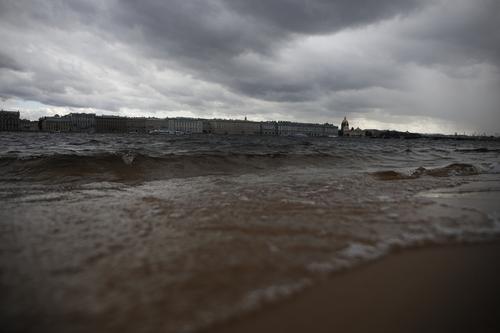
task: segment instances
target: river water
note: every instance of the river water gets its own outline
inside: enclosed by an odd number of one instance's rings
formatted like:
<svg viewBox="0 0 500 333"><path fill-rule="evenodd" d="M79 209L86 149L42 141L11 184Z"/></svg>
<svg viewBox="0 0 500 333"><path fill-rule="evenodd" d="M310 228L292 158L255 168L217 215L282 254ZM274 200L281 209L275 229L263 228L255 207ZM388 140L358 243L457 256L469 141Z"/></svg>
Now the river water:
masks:
<svg viewBox="0 0 500 333"><path fill-rule="evenodd" d="M411 140L354 138L306 138L219 136L108 135L25 133L0 133L0 327L15 332L191 332L293 294L326 278L331 274L404 248L453 243L490 241L500 237L500 141Z"/></svg>

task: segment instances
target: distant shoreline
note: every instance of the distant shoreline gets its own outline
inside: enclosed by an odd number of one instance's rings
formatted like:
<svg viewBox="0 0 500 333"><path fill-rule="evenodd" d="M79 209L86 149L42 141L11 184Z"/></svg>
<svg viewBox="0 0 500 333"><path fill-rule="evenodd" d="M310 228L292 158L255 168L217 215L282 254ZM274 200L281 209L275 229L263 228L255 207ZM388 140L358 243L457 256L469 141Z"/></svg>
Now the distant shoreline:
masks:
<svg viewBox="0 0 500 333"><path fill-rule="evenodd" d="M179 135L187 134L255 135L268 136L325 137L345 136L350 137L388 138L409 139L425 138L436 139L475 140L500 140L500 137L481 135L470 135L460 134L448 135L436 133L432 134L413 133L394 130L364 129L350 127L346 117L340 127L330 123L317 123L286 121L255 121L244 119L195 118L183 117L164 118L146 117L131 117L104 115L98 115L91 113L72 113L65 115L46 116L34 121L20 118L20 111L9 111L1 109L0 114L0 131L28 132L95 133L130 133Z"/></svg>
<svg viewBox="0 0 500 333"><path fill-rule="evenodd" d="M395 139L414 140L419 139L442 140L471 141L500 141L500 137L490 136L475 136L459 135L461 136L438 134L429 134L411 133L388 130L379 132L384 133L380 136L344 137L338 135L326 136L320 136L323 138L344 138L348 140L364 138L371 139ZM151 135L180 136L206 136L210 135L223 136L251 136L274 137L283 137L306 138L309 136L280 135L264 134L239 134L201 133L157 133L135 132L93 132L71 131L62 132L52 131L24 131L19 130L15 131L0 131L0 133L20 133L27 134L32 133L55 134L76 134L99 135L107 134L126 135Z"/></svg>

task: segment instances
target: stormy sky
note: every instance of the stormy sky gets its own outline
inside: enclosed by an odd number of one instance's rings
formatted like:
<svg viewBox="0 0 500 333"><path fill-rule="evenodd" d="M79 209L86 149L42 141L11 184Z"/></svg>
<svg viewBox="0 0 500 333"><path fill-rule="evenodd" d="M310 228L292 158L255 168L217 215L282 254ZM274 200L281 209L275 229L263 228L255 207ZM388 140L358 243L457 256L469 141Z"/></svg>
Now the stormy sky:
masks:
<svg viewBox="0 0 500 333"><path fill-rule="evenodd" d="M46 114L82 112L136 116L178 116L240 118L247 117L252 120L288 120L338 123L346 115L352 124L363 128L387 128L424 132L500 133L500 0L307 0L5 0L0 0L0 106L5 109L19 109L25 118L35 119Z"/></svg>

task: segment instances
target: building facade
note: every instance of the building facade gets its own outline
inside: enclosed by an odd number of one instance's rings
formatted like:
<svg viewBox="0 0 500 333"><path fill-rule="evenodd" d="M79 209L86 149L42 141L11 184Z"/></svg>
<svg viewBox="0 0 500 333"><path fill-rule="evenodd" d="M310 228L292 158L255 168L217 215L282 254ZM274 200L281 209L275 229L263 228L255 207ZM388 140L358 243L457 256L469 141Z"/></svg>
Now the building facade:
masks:
<svg viewBox="0 0 500 333"><path fill-rule="evenodd" d="M273 121L261 122L255 122L244 120L228 120L215 119L206 121L203 127L203 132L206 133L220 134L227 135L225 134L254 135L283 136L304 136L315 137L336 136L338 133L338 127L330 124L320 124L302 123L283 121L277 122Z"/></svg>
<svg viewBox="0 0 500 333"><path fill-rule="evenodd" d="M272 121L268 122L262 122L261 125L261 135L267 135L274 136L278 135L278 127L276 122Z"/></svg>
<svg viewBox="0 0 500 333"><path fill-rule="evenodd" d="M62 116L56 115L52 117L41 117L38 123L39 130L43 131L52 132L94 132L96 125L96 118L95 114L77 113L73 113L66 115Z"/></svg>
<svg viewBox="0 0 500 333"><path fill-rule="evenodd" d="M352 128L349 130L344 130L343 132L343 136L350 137L362 137L366 136L366 135L365 131L359 128L359 127L355 129L353 128Z"/></svg>
<svg viewBox="0 0 500 333"><path fill-rule="evenodd" d="M197 134L201 133L227 135L256 135L279 136L301 136L316 137L335 136L339 134L347 136L363 136L365 132L359 129L349 130L348 123L345 117L342 123L342 128L339 132L337 127L329 123L322 124L304 123L285 121L266 121L260 122L244 120L216 119L201 119L181 117L175 118L163 118L125 117L110 115L97 116L93 114L81 113L73 113L63 116L43 117L37 122L19 119L19 112L5 111L1 110L0 115L0 130L7 131L34 131L38 130L52 132L76 132L125 133Z"/></svg>
<svg viewBox="0 0 500 333"><path fill-rule="evenodd" d="M213 120L208 120L207 133L219 134L228 135L233 135L237 134L242 135L261 135L261 126L259 122L256 122L244 120L237 120L215 119L211 119Z"/></svg>
<svg viewBox="0 0 500 333"><path fill-rule="evenodd" d="M324 132L324 136L331 137L336 137L338 134L338 127L332 124L325 123L323 126Z"/></svg>
<svg viewBox="0 0 500 333"><path fill-rule="evenodd" d="M39 121L32 121L25 119L21 119L20 122L19 130L25 132L34 132L39 131Z"/></svg>
<svg viewBox="0 0 500 333"><path fill-rule="evenodd" d="M100 116L95 116L95 124L96 132L103 133L123 133L127 132L127 118L125 117L106 115Z"/></svg>
<svg viewBox="0 0 500 333"><path fill-rule="evenodd" d="M199 119L189 118L168 118L168 129L173 132L176 133L194 134L199 133L203 133L203 121Z"/></svg>
<svg viewBox="0 0 500 333"><path fill-rule="evenodd" d="M351 137L363 137L367 134L365 130L363 130L358 127L355 130L354 127L350 128L349 127L349 123L345 116L342 122L340 130L339 129L339 134L340 136Z"/></svg>
<svg viewBox="0 0 500 333"><path fill-rule="evenodd" d="M55 117L46 117L40 118L39 124L40 128L41 131L52 132L68 132L71 130L72 126L71 122L69 118L70 117L61 117L58 115L53 116Z"/></svg>
<svg viewBox="0 0 500 333"><path fill-rule="evenodd" d="M345 135L350 131L349 127L349 123L345 116L342 122L339 133L340 136L344 136Z"/></svg>
<svg viewBox="0 0 500 333"><path fill-rule="evenodd" d="M149 132L161 130L168 130L169 122L168 124L168 119L150 118L146 118L145 123L146 128L146 132Z"/></svg>
<svg viewBox="0 0 500 333"><path fill-rule="evenodd" d="M146 118L142 117L134 117L132 118L126 118L127 130L127 132L132 133L145 133L146 131Z"/></svg>
<svg viewBox="0 0 500 333"><path fill-rule="evenodd" d="M319 137L330 136L335 135L335 133L338 129L336 126L328 124L320 124L302 123L283 121L277 122L277 134L281 136L298 136Z"/></svg>
<svg viewBox="0 0 500 333"><path fill-rule="evenodd" d="M71 113L68 115L62 117L64 118L68 118L71 124L70 131L81 132L91 132L95 131L96 123L96 114L78 113Z"/></svg>
<svg viewBox="0 0 500 333"><path fill-rule="evenodd" d="M18 111L7 111L1 110L0 113L0 131L18 131L20 127L20 112Z"/></svg>

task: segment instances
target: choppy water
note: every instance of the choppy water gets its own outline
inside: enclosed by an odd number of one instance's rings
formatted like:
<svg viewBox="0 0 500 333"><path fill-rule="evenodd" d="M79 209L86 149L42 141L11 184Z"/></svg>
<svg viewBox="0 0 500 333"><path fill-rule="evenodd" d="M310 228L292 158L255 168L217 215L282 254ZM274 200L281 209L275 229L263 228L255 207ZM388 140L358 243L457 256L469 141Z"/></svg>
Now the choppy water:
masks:
<svg viewBox="0 0 500 333"><path fill-rule="evenodd" d="M82 332L178 332L191 331L293 293L326 277L332 272L345 269L401 248L455 242L486 241L500 237L500 213L497 207L500 197L500 142L442 140L395 140L324 138L227 137L207 136L180 137L135 135L0 134L0 325L13 331Z"/></svg>

